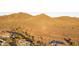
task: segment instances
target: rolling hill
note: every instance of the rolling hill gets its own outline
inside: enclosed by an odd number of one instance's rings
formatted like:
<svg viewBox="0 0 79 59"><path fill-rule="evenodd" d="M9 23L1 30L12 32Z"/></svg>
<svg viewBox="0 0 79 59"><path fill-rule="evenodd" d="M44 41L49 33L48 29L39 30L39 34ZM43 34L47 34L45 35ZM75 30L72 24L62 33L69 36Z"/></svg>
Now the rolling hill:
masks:
<svg viewBox="0 0 79 59"><path fill-rule="evenodd" d="M69 37L73 39L79 39L79 18L66 16L57 17L53 17L53 18L47 15L43 14L38 15L34 16L24 13L13 13L15 14L8 15L0 16L0 31L17 31L27 33L30 35L34 36L36 40L36 41L40 40L44 42L44 43L50 41L51 40L55 40L53 39L57 40L61 40L66 37Z"/></svg>

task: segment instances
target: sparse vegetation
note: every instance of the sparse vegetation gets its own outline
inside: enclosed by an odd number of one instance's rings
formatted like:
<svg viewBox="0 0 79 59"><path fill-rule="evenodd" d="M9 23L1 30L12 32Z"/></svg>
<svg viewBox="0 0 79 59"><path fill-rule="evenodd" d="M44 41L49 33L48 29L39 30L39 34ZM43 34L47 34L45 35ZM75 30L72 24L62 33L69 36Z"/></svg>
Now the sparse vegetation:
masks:
<svg viewBox="0 0 79 59"><path fill-rule="evenodd" d="M64 38L64 42L62 39L62 41L56 40L49 41L48 44L43 42L39 40L40 41L35 41L34 36L31 36L27 34L28 35L24 35L24 33L14 32L10 31L6 31L11 34L8 38L4 37L2 37L0 36L1 37L0 40L0 45L3 46L64 46L62 45L67 46L79 46L79 41L77 40L73 40L70 38ZM41 37L40 39L42 39Z"/></svg>
<svg viewBox="0 0 79 59"><path fill-rule="evenodd" d="M69 38L70 39L65 39L67 38L63 39L68 43L69 46L79 46L79 41L77 40L73 40Z"/></svg>

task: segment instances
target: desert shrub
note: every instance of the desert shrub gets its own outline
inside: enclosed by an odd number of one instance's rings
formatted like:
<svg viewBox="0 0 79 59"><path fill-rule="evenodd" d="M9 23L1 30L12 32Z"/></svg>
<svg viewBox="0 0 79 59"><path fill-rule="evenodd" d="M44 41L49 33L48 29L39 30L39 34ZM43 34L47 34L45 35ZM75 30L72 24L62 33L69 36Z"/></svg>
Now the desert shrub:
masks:
<svg viewBox="0 0 79 59"><path fill-rule="evenodd" d="M71 44L72 46L72 41L71 40L73 39L68 38L64 38L65 44L70 46Z"/></svg>
<svg viewBox="0 0 79 59"><path fill-rule="evenodd" d="M37 41L36 44L36 46L41 46L41 44L42 46L41 41Z"/></svg>
<svg viewBox="0 0 79 59"><path fill-rule="evenodd" d="M10 33L10 37L8 38L2 38L1 36L1 39L5 40L7 42L12 46L16 46L17 45L16 41L17 39L19 43L19 39L20 41L19 45L23 45L24 46L33 44L33 39L32 41L33 38L26 35L26 36L22 33L10 31L6 31L9 33ZM24 41L25 39L25 43Z"/></svg>
<svg viewBox="0 0 79 59"><path fill-rule="evenodd" d="M10 42L8 43L12 46L17 46L16 42Z"/></svg>
<svg viewBox="0 0 79 59"><path fill-rule="evenodd" d="M0 47L1 45L3 42L3 41L4 40L0 39Z"/></svg>
<svg viewBox="0 0 79 59"><path fill-rule="evenodd" d="M75 40L70 43L72 43L71 46L79 46L79 41Z"/></svg>
<svg viewBox="0 0 79 59"><path fill-rule="evenodd" d="M77 40L73 40L70 38L66 39L68 38L64 38L64 39L66 42L66 44L67 42L69 46L79 46L79 41Z"/></svg>
<svg viewBox="0 0 79 59"><path fill-rule="evenodd" d="M30 46L31 44L31 42L30 41L26 41L26 39L16 39L16 42L17 46Z"/></svg>
<svg viewBox="0 0 79 59"><path fill-rule="evenodd" d="M8 42L4 40L0 39L0 46L9 46Z"/></svg>

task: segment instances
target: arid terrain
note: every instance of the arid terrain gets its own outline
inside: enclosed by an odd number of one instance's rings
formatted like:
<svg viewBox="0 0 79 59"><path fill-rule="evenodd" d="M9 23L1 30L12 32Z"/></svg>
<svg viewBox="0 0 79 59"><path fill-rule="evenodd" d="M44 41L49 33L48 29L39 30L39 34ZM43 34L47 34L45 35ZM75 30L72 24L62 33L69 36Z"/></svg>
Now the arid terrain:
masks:
<svg viewBox="0 0 79 59"><path fill-rule="evenodd" d="M40 14L35 16L25 13L19 12L21 13L16 13L8 15L0 16L0 45L3 46L79 46L79 18L77 17L64 16L58 17L51 17L45 14Z"/></svg>

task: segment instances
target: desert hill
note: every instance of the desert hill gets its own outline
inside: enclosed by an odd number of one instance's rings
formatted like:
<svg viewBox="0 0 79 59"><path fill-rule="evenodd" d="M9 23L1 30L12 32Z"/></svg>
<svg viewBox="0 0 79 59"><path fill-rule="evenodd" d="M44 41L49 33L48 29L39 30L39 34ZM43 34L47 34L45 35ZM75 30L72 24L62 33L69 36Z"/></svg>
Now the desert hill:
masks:
<svg viewBox="0 0 79 59"><path fill-rule="evenodd" d="M0 31L1 29L4 30L15 30L16 28L20 28L22 24L22 28L23 27L23 23L26 22L27 19L33 16L25 13L19 12L21 13L15 13L10 15L0 16Z"/></svg>
<svg viewBox="0 0 79 59"><path fill-rule="evenodd" d="M53 27L53 22L54 20L50 17L44 14L40 14L40 15L35 16L29 19L26 24L27 25L26 29L28 29L29 27L30 31L29 32L34 34L33 35L35 34L36 35L43 35L51 32L53 28L52 25ZM31 32L31 31L32 31L33 32Z"/></svg>
<svg viewBox="0 0 79 59"><path fill-rule="evenodd" d="M49 42L47 41L55 39L58 40L60 39L60 40L64 38L65 37L69 37L73 39L78 39L79 38L78 33L79 35L79 18L74 17L64 16L54 18L53 16L53 18L47 15L43 14L38 15L34 16L24 13L14 13L14 14L2 16L0 16L0 31L7 31L5 30L12 31L17 31L15 30L20 31L27 33L26 32L33 36L39 37L39 40L41 40L45 42ZM43 39L40 39L41 38Z"/></svg>

